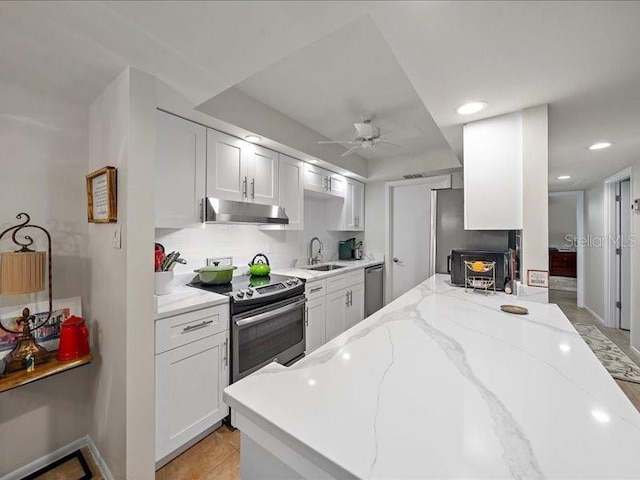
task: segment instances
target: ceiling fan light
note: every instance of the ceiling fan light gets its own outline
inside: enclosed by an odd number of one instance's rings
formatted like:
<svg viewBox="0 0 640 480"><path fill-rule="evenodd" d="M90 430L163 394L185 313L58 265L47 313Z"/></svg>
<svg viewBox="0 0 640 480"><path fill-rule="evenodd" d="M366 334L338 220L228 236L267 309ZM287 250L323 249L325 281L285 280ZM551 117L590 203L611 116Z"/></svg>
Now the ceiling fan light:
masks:
<svg viewBox="0 0 640 480"><path fill-rule="evenodd" d="M248 135L244 138L248 141L253 143L257 143L261 141L261 137L256 135Z"/></svg>
<svg viewBox="0 0 640 480"><path fill-rule="evenodd" d="M468 115L476 113L482 110L488 106L488 103L484 101L473 101L459 106L456 110L457 113L463 115Z"/></svg>

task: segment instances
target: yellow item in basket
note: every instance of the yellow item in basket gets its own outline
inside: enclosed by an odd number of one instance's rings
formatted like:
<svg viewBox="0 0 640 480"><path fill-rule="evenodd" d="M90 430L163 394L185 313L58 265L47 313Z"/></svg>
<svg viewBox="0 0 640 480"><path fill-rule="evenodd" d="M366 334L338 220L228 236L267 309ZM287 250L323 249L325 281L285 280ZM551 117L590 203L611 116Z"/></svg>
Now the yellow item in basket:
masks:
<svg viewBox="0 0 640 480"><path fill-rule="evenodd" d="M485 266L485 262L481 261L476 261L472 263L472 270L475 272L484 272L486 267Z"/></svg>

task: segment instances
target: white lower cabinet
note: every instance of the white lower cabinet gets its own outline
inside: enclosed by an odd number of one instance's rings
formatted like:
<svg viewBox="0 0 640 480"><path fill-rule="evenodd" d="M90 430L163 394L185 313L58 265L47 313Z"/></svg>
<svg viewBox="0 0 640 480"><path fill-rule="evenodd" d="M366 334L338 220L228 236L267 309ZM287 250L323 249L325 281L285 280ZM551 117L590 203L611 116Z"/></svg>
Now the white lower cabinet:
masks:
<svg viewBox="0 0 640 480"><path fill-rule="evenodd" d="M305 352L309 353L321 346L326 342L325 325L325 317L326 313L325 304L325 298L323 295L322 297L312 300L307 301L306 310L306 347Z"/></svg>
<svg viewBox="0 0 640 480"><path fill-rule="evenodd" d="M307 284L307 305L308 311L307 340L307 353L334 338L364 319L364 285L363 270L357 270L326 278L326 288L327 294L320 296L316 293L309 293L319 288L319 283ZM314 315L312 319L311 311L314 307ZM318 332L324 332L323 338Z"/></svg>
<svg viewBox="0 0 640 480"><path fill-rule="evenodd" d="M157 321L156 336L160 330L157 325L162 322L170 323L188 335L197 330L204 332L202 338L156 354L156 445L155 456L156 462L165 462L180 453L194 439L228 415L229 410L222 400L223 390L229 383L229 343L228 314L225 315L227 320L226 330L213 334L205 333L211 324L207 319L194 320L187 317L182 324L179 319L190 314L185 314Z"/></svg>

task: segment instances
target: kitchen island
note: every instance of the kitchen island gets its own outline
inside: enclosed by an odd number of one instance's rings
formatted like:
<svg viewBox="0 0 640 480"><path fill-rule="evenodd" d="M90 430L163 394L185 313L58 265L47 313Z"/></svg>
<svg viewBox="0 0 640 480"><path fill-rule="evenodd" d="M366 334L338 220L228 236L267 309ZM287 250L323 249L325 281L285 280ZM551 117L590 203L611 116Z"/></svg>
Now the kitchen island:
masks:
<svg viewBox="0 0 640 480"><path fill-rule="evenodd" d="M237 425L242 433L242 476L244 480L275 478L384 478L388 479L495 478L541 479L546 478L640 478L640 415L556 305L518 302L529 309L529 316L517 316L501 312L498 306L516 301L513 296L471 293L448 284L448 275L435 275L289 368L273 363L225 389L224 401L235 410Z"/></svg>

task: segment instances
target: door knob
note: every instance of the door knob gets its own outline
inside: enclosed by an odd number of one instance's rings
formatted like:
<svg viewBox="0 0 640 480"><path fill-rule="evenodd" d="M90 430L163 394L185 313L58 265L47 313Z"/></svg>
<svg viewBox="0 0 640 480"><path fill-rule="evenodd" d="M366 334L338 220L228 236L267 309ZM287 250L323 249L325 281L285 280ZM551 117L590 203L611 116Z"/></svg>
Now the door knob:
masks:
<svg viewBox="0 0 640 480"><path fill-rule="evenodd" d="M396 257L394 257L392 258L393 262L400 264L403 262L401 261Z"/></svg>

